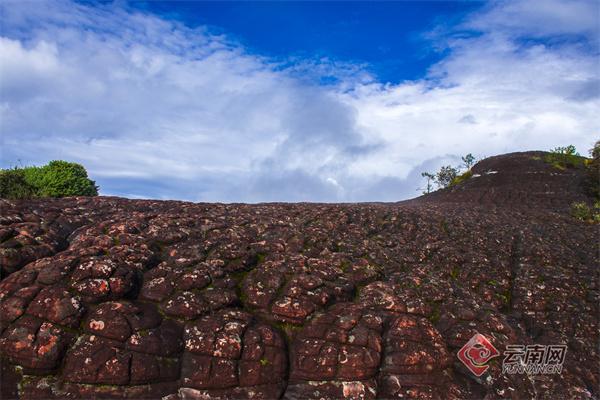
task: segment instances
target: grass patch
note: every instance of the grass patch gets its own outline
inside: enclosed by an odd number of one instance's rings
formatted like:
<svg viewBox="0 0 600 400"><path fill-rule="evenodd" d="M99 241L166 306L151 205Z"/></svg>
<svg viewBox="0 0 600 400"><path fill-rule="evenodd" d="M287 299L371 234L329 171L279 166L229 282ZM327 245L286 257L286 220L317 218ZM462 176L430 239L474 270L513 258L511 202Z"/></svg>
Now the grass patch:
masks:
<svg viewBox="0 0 600 400"><path fill-rule="evenodd" d="M458 278L460 270L459 270L458 266L454 266L451 270L450 272L450 276L452 280L456 280Z"/></svg>
<svg viewBox="0 0 600 400"><path fill-rule="evenodd" d="M464 182L469 179L473 176L473 174L472 170L469 170L453 178L449 185L451 187L459 184Z"/></svg>
<svg viewBox="0 0 600 400"><path fill-rule="evenodd" d="M600 201L596 201L591 208L587 203L583 202L575 202L571 204L571 208L570 213L574 218L584 222L593 223L600 223Z"/></svg>

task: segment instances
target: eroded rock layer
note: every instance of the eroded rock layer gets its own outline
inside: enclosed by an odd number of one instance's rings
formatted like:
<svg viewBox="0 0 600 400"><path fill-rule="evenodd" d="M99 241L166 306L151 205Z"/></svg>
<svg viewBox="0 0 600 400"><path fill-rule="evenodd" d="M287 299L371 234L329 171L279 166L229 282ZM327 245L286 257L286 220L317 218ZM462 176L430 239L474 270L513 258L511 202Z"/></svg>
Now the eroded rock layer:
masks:
<svg viewBox="0 0 600 400"><path fill-rule="evenodd" d="M543 163L533 152L486 159L474 168L475 176L459 186L406 202L391 204L199 204L100 197L13 201L1 200L0 235L0 349L2 360L2 398L164 398L168 399L245 398L268 399L375 398L599 398L598 318L599 285L596 226L577 221L567 211L571 201L589 200L581 187L583 173L576 169L558 171ZM455 354L476 333L484 334L500 351L510 344L567 344L568 350L562 374L548 375L502 374L501 357L489 363L490 369L478 379L462 365Z"/></svg>

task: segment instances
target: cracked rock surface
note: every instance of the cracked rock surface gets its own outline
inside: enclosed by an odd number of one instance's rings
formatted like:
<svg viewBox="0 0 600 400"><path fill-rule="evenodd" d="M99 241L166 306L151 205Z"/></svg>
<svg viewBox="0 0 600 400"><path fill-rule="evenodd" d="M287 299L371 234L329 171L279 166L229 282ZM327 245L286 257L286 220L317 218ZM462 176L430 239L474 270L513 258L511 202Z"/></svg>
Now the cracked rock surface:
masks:
<svg viewBox="0 0 600 400"><path fill-rule="evenodd" d="M556 170L538 159L539 153L529 152L487 158L473 167L474 177L454 187L400 203L326 204L210 204L97 197L14 201L0 200L0 312L1 398L46 399L131 398L155 399L392 399L599 398L599 316L598 227L572 219L568 211L572 201L590 201L581 186L586 173L579 169ZM490 369L478 379L458 360L456 353L476 332L485 335L500 352L509 344L563 344L569 346L562 374L548 375L502 374L501 356L489 362Z"/></svg>

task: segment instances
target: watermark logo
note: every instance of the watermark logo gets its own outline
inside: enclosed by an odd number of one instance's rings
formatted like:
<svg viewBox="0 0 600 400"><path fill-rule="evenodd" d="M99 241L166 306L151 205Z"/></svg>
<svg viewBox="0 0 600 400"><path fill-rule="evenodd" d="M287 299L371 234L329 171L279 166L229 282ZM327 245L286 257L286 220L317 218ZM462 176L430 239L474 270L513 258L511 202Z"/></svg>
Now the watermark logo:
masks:
<svg viewBox="0 0 600 400"><path fill-rule="evenodd" d="M504 354L504 358L502 368L503 373L510 374L552 374L561 373L567 350L567 345L545 345L535 344L533 345L507 345Z"/></svg>
<svg viewBox="0 0 600 400"><path fill-rule="evenodd" d="M567 345L546 345L534 344L532 345L507 345L503 353L502 370L502 374L552 374L561 373L566 355ZM501 354L484 335L477 333L460 349L457 355L460 360L475 376L479 377L486 372L489 368L488 362Z"/></svg>
<svg viewBox="0 0 600 400"><path fill-rule="evenodd" d="M477 333L460 349L457 355L459 359L472 373L478 377L487 371L489 367L487 364L488 361L500 355L498 351L485 336Z"/></svg>

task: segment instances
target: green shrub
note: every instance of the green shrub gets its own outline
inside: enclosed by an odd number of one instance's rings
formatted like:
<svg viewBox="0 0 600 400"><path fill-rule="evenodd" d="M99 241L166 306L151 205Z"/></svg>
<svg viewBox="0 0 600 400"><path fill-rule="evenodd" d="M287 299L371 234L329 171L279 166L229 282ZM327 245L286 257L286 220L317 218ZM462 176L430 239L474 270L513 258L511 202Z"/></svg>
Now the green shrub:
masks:
<svg viewBox="0 0 600 400"><path fill-rule="evenodd" d="M98 188L93 181L88 178L87 172L83 166L79 164L62 161L52 161L48 164L41 167L33 167L17 168L9 170L3 170L2 174L12 171L11 173L21 178L11 178L11 180L7 180L7 185L0 195L1 197L14 198L47 197L84 196L94 196L98 195Z"/></svg>
<svg viewBox="0 0 600 400"><path fill-rule="evenodd" d="M460 158L463 162L462 166L454 167L450 165L442 166L437 173L422 172L421 176L425 178L427 183L425 190L421 193L425 194L430 193L433 189L433 183L437 184L437 189L450 187L469 179L473 174L471 170L477 159L470 153ZM467 170L459 176L459 173L462 168L463 167Z"/></svg>
<svg viewBox="0 0 600 400"><path fill-rule="evenodd" d="M23 169L13 168L12 169L0 170L0 198L17 199L23 199L35 197L36 190L33 186L27 183Z"/></svg>
<svg viewBox="0 0 600 400"><path fill-rule="evenodd" d="M591 158L586 164L588 171L588 176L586 184L587 188L589 192L595 199L600 200L600 141L597 141L594 146L590 151Z"/></svg>
<svg viewBox="0 0 600 400"><path fill-rule="evenodd" d="M458 175L458 169L449 165L447 166L442 166L436 175L436 182L439 187L445 188L449 186L452 182Z"/></svg>
<svg viewBox="0 0 600 400"><path fill-rule="evenodd" d="M561 146L554 148L556 149L551 150L551 152L557 154L574 155L579 156L579 154L576 150L575 146L571 145L566 146L562 147Z"/></svg>

